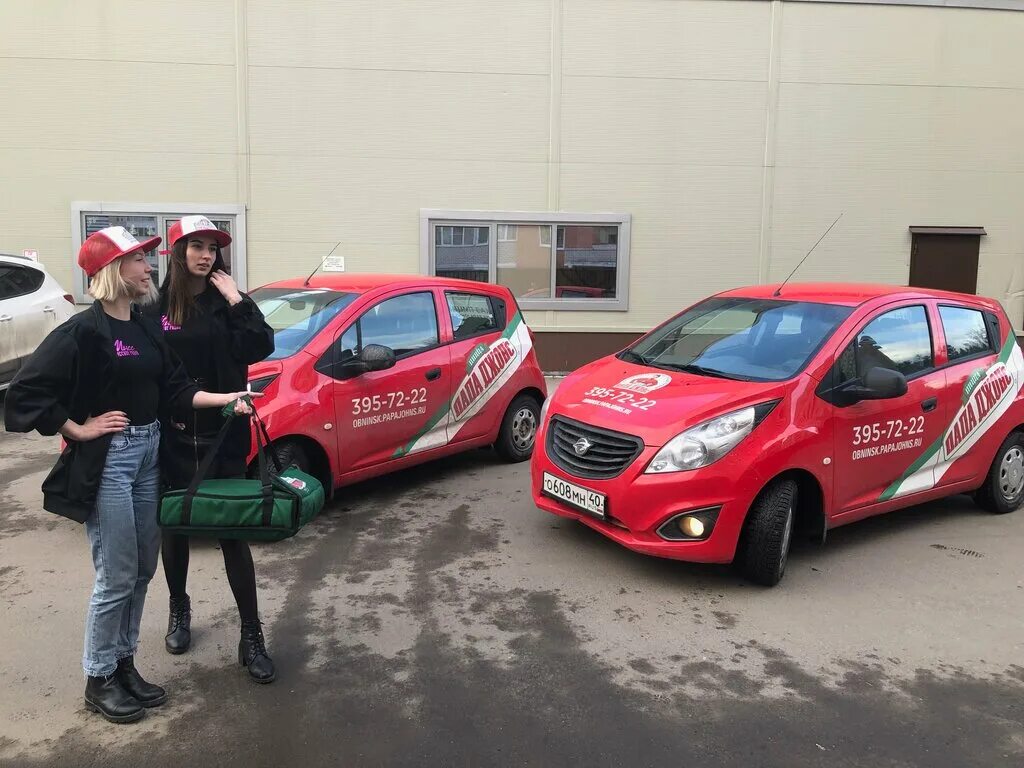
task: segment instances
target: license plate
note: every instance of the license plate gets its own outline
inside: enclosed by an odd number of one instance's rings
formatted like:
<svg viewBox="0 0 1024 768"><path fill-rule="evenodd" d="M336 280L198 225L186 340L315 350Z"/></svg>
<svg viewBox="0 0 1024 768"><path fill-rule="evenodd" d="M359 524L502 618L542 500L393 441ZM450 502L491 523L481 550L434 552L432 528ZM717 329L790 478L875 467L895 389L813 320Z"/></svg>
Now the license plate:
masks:
<svg viewBox="0 0 1024 768"><path fill-rule="evenodd" d="M543 492L547 495L558 499L573 507L603 519L605 518L605 509L606 499L605 495L582 487L545 472L543 476Z"/></svg>

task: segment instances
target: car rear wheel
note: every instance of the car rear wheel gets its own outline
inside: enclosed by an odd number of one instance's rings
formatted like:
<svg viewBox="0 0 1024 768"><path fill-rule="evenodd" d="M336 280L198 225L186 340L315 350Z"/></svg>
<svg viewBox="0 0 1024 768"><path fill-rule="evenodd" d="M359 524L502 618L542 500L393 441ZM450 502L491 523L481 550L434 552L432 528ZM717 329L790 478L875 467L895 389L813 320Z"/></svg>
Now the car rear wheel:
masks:
<svg viewBox="0 0 1024 768"><path fill-rule="evenodd" d="M528 395L521 395L514 399L504 415L497 439L494 445L496 452L504 460L513 464L529 459L533 451L539 422L540 406L534 398Z"/></svg>
<svg viewBox="0 0 1024 768"><path fill-rule="evenodd" d="M781 580L784 574L792 538L798 490L797 482L787 479L775 481L765 488L755 501L747 515L734 562L741 573L753 582L767 586L773 586Z"/></svg>
<svg viewBox="0 0 1024 768"><path fill-rule="evenodd" d="M974 495L976 503L985 510L997 514L1005 514L1017 510L1024 501L1024 433L1014 432L1006 439L997 452L983 486Z"/></svg>

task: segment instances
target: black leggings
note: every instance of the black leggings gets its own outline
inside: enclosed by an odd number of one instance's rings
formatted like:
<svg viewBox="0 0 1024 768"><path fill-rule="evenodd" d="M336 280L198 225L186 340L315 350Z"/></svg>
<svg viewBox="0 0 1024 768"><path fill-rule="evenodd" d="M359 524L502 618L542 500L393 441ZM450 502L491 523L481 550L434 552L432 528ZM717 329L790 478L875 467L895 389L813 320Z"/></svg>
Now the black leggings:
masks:
<svg viewBox="0 0 1024 768"><path fill-rule="evenodd" d="M219 540L229 584L235 599L242 622L257 621L259 616L254 564L248 542L239 540ZM190 555L189 536L164 533L162 541L162 557L167 584L172 598L185 598L186 588Z"/></svg>

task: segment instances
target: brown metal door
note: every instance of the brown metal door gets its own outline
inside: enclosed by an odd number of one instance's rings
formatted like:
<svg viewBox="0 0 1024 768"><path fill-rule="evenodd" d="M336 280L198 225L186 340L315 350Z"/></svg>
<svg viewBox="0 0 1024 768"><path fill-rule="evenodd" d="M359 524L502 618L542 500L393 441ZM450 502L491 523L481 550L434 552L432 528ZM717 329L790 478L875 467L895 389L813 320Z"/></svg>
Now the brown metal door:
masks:
<svg viewBox="0 0 1024 768"><path fill-rule="evenodd" d="M976 294L980 237L976 235L956 234L929 234L913 233L909 286L946 290L970 294Z"/></svg>

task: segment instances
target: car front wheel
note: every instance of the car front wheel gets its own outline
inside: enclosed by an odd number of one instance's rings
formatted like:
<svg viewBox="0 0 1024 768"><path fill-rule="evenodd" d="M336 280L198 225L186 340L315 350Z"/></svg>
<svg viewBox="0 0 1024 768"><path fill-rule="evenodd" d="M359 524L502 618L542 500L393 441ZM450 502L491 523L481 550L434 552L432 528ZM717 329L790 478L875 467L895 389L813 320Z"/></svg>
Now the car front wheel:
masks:
<svg viewBox="0 0 1024 768"><path fill-rule="evenodd" d="M767 586L773 586L781 580L784 574L789 552L794 524L798 488L795 480L781 479L770 483L756 499L749 512L742 531L734 563L742 574L753 582Z"/></svg>

